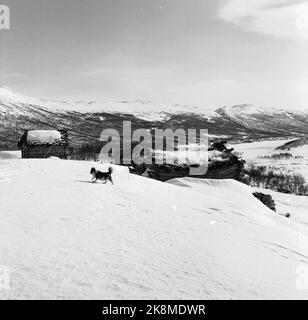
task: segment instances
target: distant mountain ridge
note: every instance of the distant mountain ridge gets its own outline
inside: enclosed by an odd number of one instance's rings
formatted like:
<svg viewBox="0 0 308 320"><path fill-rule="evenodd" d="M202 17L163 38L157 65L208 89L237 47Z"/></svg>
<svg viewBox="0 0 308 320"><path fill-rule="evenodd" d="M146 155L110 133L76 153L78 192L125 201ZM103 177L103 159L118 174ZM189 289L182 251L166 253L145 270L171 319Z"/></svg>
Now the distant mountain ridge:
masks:
<svg viewBox="0 0 308 320"><path fill-rule="evenodd" d="M8 87L0 86L0 149L14 149L24 129L40 129L63 128L69 130L70 142L73 146L98 141L102 130L108 128L122 129L123 120L131 121L133 129L140 128L145 128L149 129L158 128L208 129L212 138L221 138L236 141L275 138L304 137L308 135L308 111L292 111L270 108L263 108L248 104L222 107L215 110L201 108L196 106L192 107L184 105L154 105L147 101L139 101L97 102L93 101L85 102L81 101L75 102L41 100L24 96L15 92Z"/></svg>
<svg viewBox="0 0 308 320"><path fill-rule="evenodd" d="M302 137L304 138L295 139L297 140L292 140L287 142L281 146L277 147L276 150L290 150L291 148L295 148L306 145L308 144L308 137Z"/></svg>

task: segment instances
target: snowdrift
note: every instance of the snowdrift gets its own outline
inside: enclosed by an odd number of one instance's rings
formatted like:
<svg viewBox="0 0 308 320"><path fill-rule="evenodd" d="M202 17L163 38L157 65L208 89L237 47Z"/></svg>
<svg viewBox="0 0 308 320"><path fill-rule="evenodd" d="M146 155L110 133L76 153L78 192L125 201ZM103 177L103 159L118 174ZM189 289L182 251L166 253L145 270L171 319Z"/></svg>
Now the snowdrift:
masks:
<svg viewBox="0 0 308 320"><path fill-rule="evenodd" d="M197 180L192 178L180 179L165 183L129 174L125 168L114 166L114 185L101 183L91 184L89 171L92 165L103 171L109 167L89 162L42 160L13 160L0 161L0 264L9 268L11 275L10 290L0 291L0 298L9 299L158 299L285 299L308 298L308 292L297 289L297 268L308 263L308 238L307 225L298 220L287 219L274 213L253 197L251 188L234 181ZM301 204L307 207L307 201Z"/></svg>

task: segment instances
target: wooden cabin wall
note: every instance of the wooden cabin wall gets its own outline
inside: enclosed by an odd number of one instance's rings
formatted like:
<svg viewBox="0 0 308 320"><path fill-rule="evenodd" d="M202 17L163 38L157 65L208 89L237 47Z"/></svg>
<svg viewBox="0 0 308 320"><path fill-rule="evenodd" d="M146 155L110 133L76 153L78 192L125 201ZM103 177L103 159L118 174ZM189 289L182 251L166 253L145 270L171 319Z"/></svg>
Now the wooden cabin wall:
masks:
<svg viewBox="0 0 308 320"><path fill-rule="evenodd" d="M66 146L59 145L57 146L23 146L22 149L22 157L25 158L47 158L52 156L66 159L67 155L66 148Z"/></svg>
<svg viewBox="0 0 308 320"><path fill-rule="evenodd" d="M28 149L24 144L21 148L22 156L22 158L28 158Z"/></svg>

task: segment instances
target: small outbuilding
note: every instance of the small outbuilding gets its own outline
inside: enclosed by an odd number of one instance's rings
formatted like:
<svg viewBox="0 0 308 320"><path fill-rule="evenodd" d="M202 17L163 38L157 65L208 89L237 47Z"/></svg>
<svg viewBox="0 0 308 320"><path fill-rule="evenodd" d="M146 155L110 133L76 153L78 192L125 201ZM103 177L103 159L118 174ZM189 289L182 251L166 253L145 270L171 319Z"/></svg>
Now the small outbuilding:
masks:
<svg viewBox="0 0 308 320"><path fill-rule="evenodd" d="M52 156L61 158L66 160L67 156L68 138L68 134L66 130L26 130L18 143L18 146L22 153L22 158L47 158Z"/></svg>

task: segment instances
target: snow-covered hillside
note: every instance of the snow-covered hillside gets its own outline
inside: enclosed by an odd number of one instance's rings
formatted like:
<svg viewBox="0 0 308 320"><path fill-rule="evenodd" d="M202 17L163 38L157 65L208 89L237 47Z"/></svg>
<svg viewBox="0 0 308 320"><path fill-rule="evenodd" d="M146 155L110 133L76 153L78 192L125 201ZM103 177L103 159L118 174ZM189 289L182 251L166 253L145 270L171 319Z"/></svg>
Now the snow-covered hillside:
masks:
<svg viewBox="0 0 308 320"><path fill-rule="evenodd" d="M133 129L144 128L151 129L156 128L187 129L208 129L211 138L228 139L234 141L279 138L290 138L301 137L308 134L308 113L304 111L298 112L257 107L252 105L241 105L216 109L212 107L200 106L158 104L143 100L131 101L53 101L31 98L21 95L6 87L0 86L0 149L6 150L10 149L14 150L18 141L23 133L23 129L68 129L71 146L78 149L81 145L97 143L103 129L110 128L122 130L123 121L131 121Z"/></svg>
<svg viewBox="0 0 308 320"><path fill-rule="evenodd" d="M13 91L12 89L6 86L1 86L0 84L0 98L2 103L4 104L5 102L10 103L17 103L15 102L24 103L30 103L34 101L35 99L25 96Z"/></svg>
<svg viewBox="0 0 308 320"><path fill-rule="evenodd" d="M236 144L232 145L233 148L242 155L243 159L245 159L248 165L249 163L253 163L259 166L263 166L275 168L281 172L286 173L298 173L302 175L308 183L308 144L302 146L291 148L287 150L276 149L284 144L293 140L293 139L290 140L283 140L261 141L257 142ZM273 156L282 153L287 153L291 155L288 159L282 157L281 159L273 158Z"/></svg>
<svg viewBox="0 0 308 320"><path fill-rule="evenodd" d="M254 120L265 117L283 117L280 121L288 123L288 122L297 121L297 117L304 118L308 115L307 110L301 111L294 111L290 112L286 110L274 108L256 106L251 104L246 104L222 107L215 110L215 107L205 106L184 105L178 104L174 105L162 104L156 104L146 100L126 101L78 101L68 100L64 101L58 100L50 100L34 98L20 94L5 86L0 86L0 105L5 105L6 103L23 104L30 104L49 109L52 111L61 112L73 111L83 113L116 112L118 113L135 114L139 119L161 121L169 119L171 114L185 114L190 113L202 116L209 120L222 117L232 120L246 126L252 126Z"/></svg>
<svg viewBox="0 0 308 320"><path fill-rule="evenodd" d="M114 167L114 184L90 183L90 167L95 166L104 169L108 167L96 163L55 160L37 160L1 159L0 166L0 265L9 267L11 275L10 290L0 290L0 298L26 299L33 298L79 299L146 298L159 299L193 298L204 299L257 299L264 298L281 299L308 298L308 292L296 289L297 267L308 264L308 228L302 214L298 216L292 201L286 202L281 210L289 210L293 218L287 219L276 214L254 198L249 187L234 181L203 181L191 179L184 179L163 183L127 173L126 168ZM302 198L301 206L307 207L307 198Z"/></svg>
<svg viewBox="0 0 308 320"><path fill-rule="evenodd" d="M214 112L214 108L207 108L195 106L179 105L156 104L149 101L142 100L130 101L74 101L70 100L64 101L38 99L25 96L14 91L10 88L5 86L0 86L0 105L15 104L30 104L44 108L46 108L51 111L58 112L64 112L73 111L83 113L112 112L130 114L134 114L141 119L155 121L153 120L159 121L168 120L171 113L172 114L190 113L202 115L208 118L215 117L219 117L219 115Z"/></svg>
<svg viewBox="0 0 308 320"><path fill-rule="evenodd" d="M277 133L281 137L288 135L291 137L301 132L306 134L306 132L302 130L308 119L308 113L304 110L286 110L277 108L261 107L249 104L242 104L244 105L227 106L217 109L216 113L223 117L248 129L270 131L268 132Z"/></svg>

